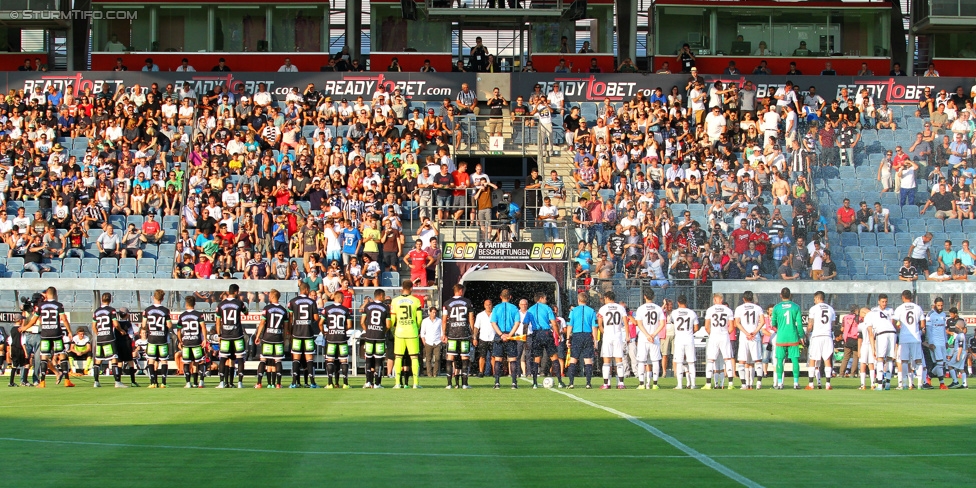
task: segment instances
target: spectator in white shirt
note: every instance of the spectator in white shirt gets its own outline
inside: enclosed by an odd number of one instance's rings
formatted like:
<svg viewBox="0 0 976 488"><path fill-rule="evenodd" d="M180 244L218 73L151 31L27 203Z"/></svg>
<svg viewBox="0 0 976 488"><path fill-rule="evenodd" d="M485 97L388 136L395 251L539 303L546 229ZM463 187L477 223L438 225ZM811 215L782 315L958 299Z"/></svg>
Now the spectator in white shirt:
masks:
<svg viewBox="0 0 976 488"><path fill-rule="evenodd" d="M438 315L436 307L431 307L427 318L422 321L420 332L420 337L424 347L424 364L427 377L436 377L440 367L440 360L442 345L442 323L441 319Z"/></svg>
<svg viewBox="0 0 976 488"><path fill-rule="evenodd" d="M549 242L553 242L557 240L558 236L558 230L555 222L558 218L558 208L551 203L551 200L548 196L543 198L543 205L540 207L538 215L539 219L543 221L545 239Z"/></svg>
<svg viewBox="0 0 976 488"><path fill-rule="evenodd" d="M196 71L193 66L189 65L188 58L183 58L180 66L176 68L175 72L194 72Z"/></svg>
<svg viewBox="0 0 976 488"><path fill-rule="evenodd" d="M475 343L479 367L478 377L484 377L486 373L486 358L490 355L495 339L495 333L491 323L490 317L493 309L493 302L488 298L484 303L485 309L476 316L474 327L477 331L478 337ZM491 362L487 361L490 366Z"/></svg>
<svg viewBox="0 0 976 488"><path fill-rule="evenodd" d="M547 100L551 108L555 111L558 111L562 116L564 113L564 106L565 102L564 97L564 93L560 90L560 86L558 84L554 84L551 91L547 96Z"/></svg>
<svg viewBox="0 0 976 488"><path fill-rule="evenodd" d="M299 71L297 67L291 63L290 58L285 58L284 63L278 70L278 72L285 72L296 73Z"/></svg>

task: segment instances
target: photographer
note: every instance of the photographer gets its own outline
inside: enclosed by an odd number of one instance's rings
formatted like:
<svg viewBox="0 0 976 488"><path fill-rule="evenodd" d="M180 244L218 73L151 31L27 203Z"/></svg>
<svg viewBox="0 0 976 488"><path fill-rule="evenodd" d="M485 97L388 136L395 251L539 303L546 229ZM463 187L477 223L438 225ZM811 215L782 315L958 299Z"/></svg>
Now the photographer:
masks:
<svg viewBox="0 0 976 488"><path fill-rule="evenodd" d="M521 207L516 203L512 201L510 193L504 193L501 202L496 207L497 222L491 239L496 242L517 241L518 221L521 216Z"/></svg>

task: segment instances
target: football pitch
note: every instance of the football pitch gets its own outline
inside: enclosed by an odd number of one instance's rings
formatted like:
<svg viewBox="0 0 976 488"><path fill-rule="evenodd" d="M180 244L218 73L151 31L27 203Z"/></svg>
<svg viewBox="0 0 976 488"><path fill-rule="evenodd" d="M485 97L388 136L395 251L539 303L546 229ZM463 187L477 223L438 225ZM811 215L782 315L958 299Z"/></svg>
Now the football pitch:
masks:
<svg viewBox="0 0 976 488"><path fill-rule="evenodd" d="M166 390L91 388L90 378L76 380L77 388L4 388L0 393L0 444L4 486L446 486L748 486L752 487L861 486L971 486L976 476L976 451L971 441L976 435L976 390L926 391L858 391L856 380L834 380L835 390L674 391L674 379L662 380L660 391L636 390L632 379L625 391L582 390L580 379L575 390L532 390L524 380L518 389L491 390L491 380L471 378L472 390L444 390L445 379L423 379L421 390L384 389L364 391L361 378L350 378L353 390L254 390L182 389L182 377L172 377Z"/></svg>

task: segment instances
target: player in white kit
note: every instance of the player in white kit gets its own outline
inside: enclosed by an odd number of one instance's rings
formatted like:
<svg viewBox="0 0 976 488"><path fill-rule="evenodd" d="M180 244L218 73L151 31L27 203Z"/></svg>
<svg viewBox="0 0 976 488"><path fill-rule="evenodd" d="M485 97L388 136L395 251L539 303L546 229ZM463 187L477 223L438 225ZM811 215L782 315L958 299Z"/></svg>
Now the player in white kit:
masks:
<svg viewBox="0 0 976 488"><path fill-rule="evenodd" d="M821 388L820 367L821 361L824 366L825 381L827 390L833 390L830 382L832 374L832 359L834 351L832 326L836 318L835 310L829 305L825 303L825 294L821 291L817 291L814 295L814 305L809 309L807 323L807 333L810 338L808 353L808 370L809 380L806 390L814 390L814 380L816 376L817 389Z"/></svg>
<svg viewBox="0 0 976 488"><path fill-rule="evenodd" d="M715 379L715 388L725 388L727 380L731 380L735 366L735 362L733 358L729 331L729 327L733 325L734 317L733 311L724 304L724 298L722 294L714 294L712 306L705 311L705 329L708 336L708 341L706 347L706 383L703 389L711 389L713 376L717 371L722 380ZM723 361L724 371L715 369L718 359Z"/></svg>
<svg viewBox="0 0 976 488"><path fill-rule="evenodd" d="M952 334L950 342L951 346L948 352L947 361L950 375L953 381L948 387L950 389L968 389L966 365L967 353L967 329L965 320L958 316L958 311L955 307L949 308L949 318L947 321L947 330Z"/></svg>
<svg viewBox="0 0 976 488"><path fill-rule="evenodd" d="M743 303L736 308L734 314L734 325L740 332L738 354L738 362L743 364L744 377L740 377L741 389L752 389L755 384L755 389L761 389L761 377L757 378L755 374L757 369L761 370L763 357L762 350L762 329L765 313L762 307L754 303L754 294L750 291L745 291L742 296Z"/></svg>
<svg viewBox="0 0 976 488"><path fill-rule="evenodd" d="M651 288L645 288L643 294L645 302L636 310L635 315L638 331L637 355L639 384L638 389L658 389L658 381L660 374L660 362L662 358L659 335L666 325L666 317L662 308L653 302L655 294ZM648 385L644 384L646 379Z"/></svg>
<svg viewBox="0 0 976 488"><path fill-rule="evenodd" d="M923 369L923 360L921 340L921 333L925 328L925 315L923 309L912 301L912 291L906 290L901 293L902 303L894 310L894 318L897 322L898 330L898 358L899 362L898 369L898 390L914 388L912 377L916 378L917 388L921 389L924 378ZM907 384L904 383L907 376Z"/></svg>
<svg viewBox="0 0 976 488"><path fill-rule="evenodd" d="M868 384L873 390L874 384L874 373L875 359L871 342L868 336L868 325L864 320L870 312L869 308L863 307L858 310L859 320L857 327L858 337L858 356L860 385L859 390L866 390L866 378L869 379Z"/></svg>
<svg viewBox="0 0 976 488"><path fill-rule="evenodd" d="M948 389L945 383L944 373L945 369L947 334L946 330L947 322L947 317L943 309L944 304L943 299L941 297L934 299L933 308L926 317L925 342L923 346L929 349L933 365L930 372L930 376L939 380L940 384L939 389ZM930 389L932 385L927 385Z"/></svg>
<svg viewBox="0 0 976 488"><path fill-rule="evenodd" d="M699 326L699 318L695 312L687 308L687 298L680 294L677 298L677 307L670 313L669 322L674 325L673 360L677 381L676 389L683 389L682 379L686 379L689 389L695 389L695 354L694 335Z"/></svg>
<svg viewBox="0 0 976 488"><path fill-rule="evenodd" d="M597 319L602 338L601 355L603 362L602 370L604 383L601 389L610 389L611 361L615 364L617 381L617 389L625 389L624 380L624 366L623 359L626 341L626 325L627 311L624 306L615 302L615 295L613 291L606 291L603 297L603 305L598 312Z"/></svg>
<svg viewBox="0 0 976 488"><path fill-rule="evenodd" d="M878 305L869 312L865 319L868 325L868 332L875 356L875 367L876 383L875 390L890 390L890 384L891 374L896 353L896 329L893 322L894 311L888 307L888 298L886 294L879 294Z"/></svg>

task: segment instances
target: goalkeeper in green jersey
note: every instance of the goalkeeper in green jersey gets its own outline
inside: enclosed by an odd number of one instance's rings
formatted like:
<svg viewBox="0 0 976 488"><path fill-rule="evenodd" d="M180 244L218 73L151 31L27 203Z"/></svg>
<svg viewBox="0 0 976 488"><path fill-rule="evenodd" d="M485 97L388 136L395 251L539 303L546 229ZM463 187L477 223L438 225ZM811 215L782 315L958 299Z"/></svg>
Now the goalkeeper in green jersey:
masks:
<svg viewBox="0 0 976 488"><path fill-rule="evenodd" d="M421 301L412 294L413 283L405 279L402 284L402 294L392 299L390 306L392 324L394 328L394 352L395 356L394 367L394 388L400 388L400 376L402 372L403 355L407 353L410 357L411 371L413 375L413 388L420 388L418 383L419 369L419 356L420 350L419 333L420 325L423 319Z"/></svg>
<svg viewBox="0 0 976 488"><path fill-rule="evenodd" d="M781 302L774 306L771 316L771 325L776 330L775 343L776 373L776 389L782 389L784 378L784 363L787 356L791 362L793 370L794 389L799 389L800 365L799 361L800 355L799 347L804 334L800 306L791 300L791 291L784 287L781 292Z"/></svg>

